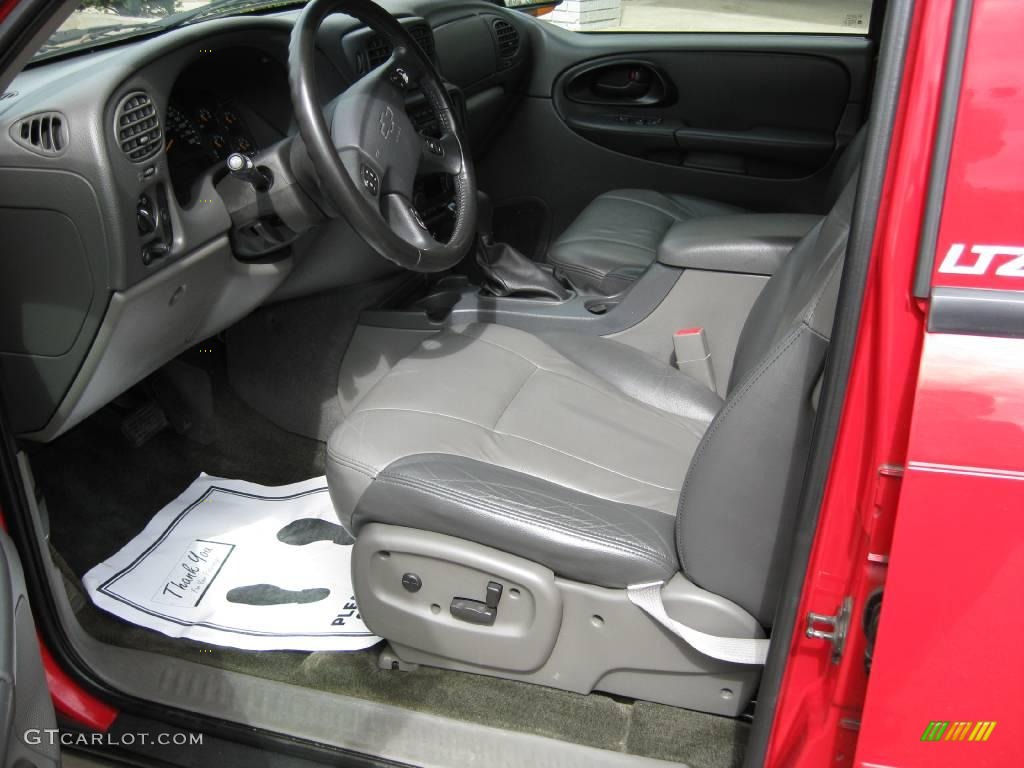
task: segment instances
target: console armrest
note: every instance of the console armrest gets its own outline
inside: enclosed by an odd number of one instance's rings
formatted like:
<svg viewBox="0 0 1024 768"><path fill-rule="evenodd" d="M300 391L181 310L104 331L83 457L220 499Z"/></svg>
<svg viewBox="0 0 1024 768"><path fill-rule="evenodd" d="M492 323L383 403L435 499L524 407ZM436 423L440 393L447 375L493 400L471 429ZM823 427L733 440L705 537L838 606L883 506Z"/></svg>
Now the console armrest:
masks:
<svg viewBox="0 0 1024 768"><path fill-rule="evenodd" d="M772 275L792 248L823 217L803 214L767 214L747 213L700 218L675 224L668 232L659 246L657 256L659 262L673 267L763 275Z"/></svg>

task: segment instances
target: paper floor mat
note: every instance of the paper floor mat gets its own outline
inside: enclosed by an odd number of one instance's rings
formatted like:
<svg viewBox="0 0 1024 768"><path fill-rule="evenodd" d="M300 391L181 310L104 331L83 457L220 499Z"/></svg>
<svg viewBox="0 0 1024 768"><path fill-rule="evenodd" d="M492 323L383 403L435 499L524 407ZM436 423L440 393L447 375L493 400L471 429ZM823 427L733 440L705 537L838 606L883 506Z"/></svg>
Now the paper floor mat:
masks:
<svg viewBox="0 0 1024 768"><path fill-rule="evenodd" d="M176 499L161 510L138 536L111 558L90 570L82 580L95 605L125 620L169 635L211 644L253 650L359 650L380 641L365 628L355 603L350 576L351 539L337 521L324 477L284 486L270 487L242 481L217 478L202 474Z"/></svg>

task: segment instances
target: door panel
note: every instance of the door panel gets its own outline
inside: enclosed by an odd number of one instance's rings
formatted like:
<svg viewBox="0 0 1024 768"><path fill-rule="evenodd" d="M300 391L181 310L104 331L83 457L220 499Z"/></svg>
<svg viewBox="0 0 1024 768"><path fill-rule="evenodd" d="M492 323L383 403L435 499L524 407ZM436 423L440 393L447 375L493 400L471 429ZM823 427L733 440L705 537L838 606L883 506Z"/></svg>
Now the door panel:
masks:
<svg viewBox="0 0 1024 768"><path fill-rule="evenodd" d="M567 125L582 136L605 147L656 162L733 173L782 178L797 178L813 174L827 163L835 147L835 137L850 97L850 76L842 64L827 58L779 53L711 52L680 52L649 53L644 59L612 56L589 61L569 69L554 84L555 107Z"/></svg>
<svg viewBox="0 0 1024 768"><path fill-rule="evenodd" d="M530 255L542 258L549 240L558 235L595 196L614 189L641 188L706 197L761 211L821 212L829 171L864 119L874 44L864 37L811 35L570 33L541 21L529 20L535 57L528 92L520 109L478 164L481 187L495 200L497 230L501 230L503 214L516 220L508 229L533 231L524 241L538 243ZM523 223L523 210L530 210L529 222Z"/></svg>

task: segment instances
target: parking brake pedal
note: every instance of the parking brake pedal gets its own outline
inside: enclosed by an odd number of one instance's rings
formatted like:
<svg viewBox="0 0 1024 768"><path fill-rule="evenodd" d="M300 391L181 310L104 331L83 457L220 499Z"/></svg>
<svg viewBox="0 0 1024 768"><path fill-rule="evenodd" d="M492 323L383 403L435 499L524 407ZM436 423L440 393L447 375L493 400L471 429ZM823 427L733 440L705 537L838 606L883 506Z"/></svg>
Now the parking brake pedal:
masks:
<svg viewBox="0 0 1024 768"><path fill-rule="evenodd" d="M453 597L450 607L450 613L454 618L474 624L486 626L493 626L497 617L497 610L503 590L502 584L494 581L489 581L486 588L485 601L461 597Z"/></svg>

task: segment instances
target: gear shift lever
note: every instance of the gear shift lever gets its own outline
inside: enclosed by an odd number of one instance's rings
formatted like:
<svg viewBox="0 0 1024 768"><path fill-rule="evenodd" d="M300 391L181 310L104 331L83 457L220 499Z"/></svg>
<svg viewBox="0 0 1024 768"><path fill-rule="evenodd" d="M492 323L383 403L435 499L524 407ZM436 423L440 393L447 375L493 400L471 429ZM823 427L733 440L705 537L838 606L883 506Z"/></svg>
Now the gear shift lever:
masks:
<svg viewBox="0 0 1024 768"><path fill-rule="evenodd" d="M487 295L561 301L571 298L572 292L562 285L552 273L524 255L509 244L495 241L492 228L493 208L489 196L482 192L478 192L478 243L476 259L486 278L480 292Z"/></svg>

